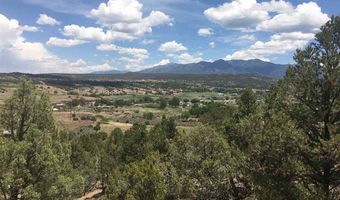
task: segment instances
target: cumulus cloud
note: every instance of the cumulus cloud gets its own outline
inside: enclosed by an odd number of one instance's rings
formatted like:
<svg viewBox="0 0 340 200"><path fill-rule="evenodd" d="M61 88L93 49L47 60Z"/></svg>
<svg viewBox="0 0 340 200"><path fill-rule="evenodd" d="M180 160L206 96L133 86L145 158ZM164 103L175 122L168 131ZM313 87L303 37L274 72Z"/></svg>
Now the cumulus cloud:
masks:
<svg viewBox="0 0 340 200"><path fill-rule="evenodd" d="M113 32L116 32L124 34L128 34L129 37L135 38L144 34L152 32L152 27L164 24L171 24L172 19L164 13L159 11L152 11L147 17L143 17L142 7L144 6L136 0L110 0L106 3L101 3L97 9L91 9L90 15L92 18L97 19L97 23L103 27L107 28Z"/></svg>
<svg viewBox="0 0 340 200"><path fill-rule="evenodd" d="M255 0L235 0L229 3L225 3L217 7L210 8L204 11L204 15L211 21L220 25L227 29L233 29L245 31L246 30L268 31L279 32L294 32L298 31L305 32L315 32L324 23L329 20L328 16L322 12L320 7L315 2L303 3L294 8L289 2L283 0L277 1L273 0L269 2L263 2L259 3Z"/></svg>
<svg viewBox="0 0 340 200"><path fill-rule="evenodd" d="M86 43L87 43L87 41L81 40L66 39L62 39L54 37L50 37L48 41L45 43L50 46L61 47L71 47L79 45Z"/></svg>
<svg viewBox="0 0 340 200"><path fill-rule="evenodd" d="M250 27L263 21L269 19L269 13L264 9L260 8L259 4L254 0L235 0L229 3L225 3L215 8L210 8L204 11L204 15L208 18L207 19L224 27L230 29L244 29Z"/></svg>
<svg viewBox="0 0 340 200"><path fill-rule="evenodd" d="M166 42L160 45L159 50L160 51L168 53L176 53L181 51L185 51L188 49L185 46L180 43L178 43L175 41L168 41L170 42Z"/></svg>
<svg viewBox="0 0 340 200"><path fill-rule="evenodd" d="M176 57L176 58L178 62L178 63L182 64L195 63L199 62L203 60L200 56L194 56L188 53L183 53L177 56Z"/></svg>
<svg viewBox="0 0 340 200"><path fill-rule="evenodd" d="M85 73L97 71L106 71L114 69L114 68L107 63L96 65L88 65L84 60L80 59L76 60L78 61L72 62L71 61L70 66L74 68L76 70L80 70L79 72L75 71L75 73Z"/></svg>
<svg viewBox="0 0 340 200"><path fill-rule="evenodd" d="M112 43L116 41L132 41L147 33L151 33L154 26L166 24L170 25L173 20L169 16L162 12L153 10L149 14L144 16L142 11L143 5L136 0L108 0L108 3L101 3L97 8L90 10L89 17L97 20L98 27L87 27L74 24L64 26L63 30L61 31L63 35L77 41L93 41L99 43L96 50L105 51L114 51L123 56L119 60L126 63L126 67L130 70L142 65L146 59L148 59L149 55L148 51L144 49L120 47ZM155 42L152 40L143 40L141 43L146 45Z"/></svg>
<svg viewBox="0 0 340 200"><path fill-rule="evenodd" d="M71 24L73 25L69 25L65 26L62 32L63 35L74 38L80 40L89 40L101 43L106 43L117 40L132 40L136 38L127 33L114 31L110 30L104 31L103 28L95 27L87 27Z"/></svg>
<svg viewBox="0 0 340 200"><path fill-rule="evenodd" d="M184 64L198 62L202 61L203 59L200 57L201 53L198 53L198 55L192 55L186 52L188 49L182 44L175 41L168 41L170 42L166 42L160 45L159 50L160 51L167 53L167 56L170 57L176 61L177 63ZM165 60L168 61L168 59Z"/></svg>
<svg viewBox="0 0 340 200"><path fill-rule="evenodd" d="M45 14L40 14L39 18L37 19L36 23L40 25L52 25L50 26L60 25L61 23L62 22L58 21L55 19Z"/></svg>
<svg viewBox="0 0 340 200"><path fill-rule="evenodd" d="M92 17L97 18L99 23L104 25L108 25L116 23L125 22L138 22L142 17L141 8L142 10L142 4L137 1L133 0L109 0L108 3L101 3L98 7L97 9L92 9L90 13Z"/></svg>
<svg viewBox="0 0 340 200"><path fill-rule="evenodd" d="M330 19L326 14L322 12L320 7L314 2L304 3L300 4L295 7L287 1L283 0L273 0L265 2L257 2L257 0L233 0L217 7L210 8L204 11L205 16L211 21L218 24L227 29L230 29L244 31L262 31L276 33L270 37L268 41L258 41L247 48L237 51L232 54L226 56L225 59L251 59L258 58L266 61L272 55L284 54L302 47L309 41L314 38L314 33L318 31L320 27ZM235 39L235 41L252 41L257 40L253 34L245 34L247 35L242 35Z"/></svg>
<svg viewBox="0 0 340 200"><path fill-rule="evenodd" d="M0 14L0 38L2 38L0 41L0 68L2 72L12 72L16 71L32 73L43 73L60 72L83 73L92 71L98 67L101 68L108 68L111 66L105 65L96 66L94 65L88 65L84 62L69 62L68 60L62 59L53 54L46 49L42 43L36 42L30 42L26 41L22 35L23 31L20 26L18 21L14 19L8 19L5 15Z"/></svg>
<svg viewBox="0 0 340 200"><path fill-rule="evenodd" d="M314 38L314 33L291 32L292 33L285 33L275 34L271 36L270 40L266 42L258 41L246 49L237 51L232 54L225 57L225 60L240 59L245 60L258 58L264 60L268 61L269 60L268 56L273 55L284 54L290 51L294 51L298 48L304 47L310 40Z"/></svg>
<svg viewBox="0 0 340 200"><path fill-rule="evenodd" d="M200 28L198 31L198 35L201 36L205 37L209 36L214 35L214 33L213 29L209 28Z"/></svg>
<svg viewBox="0 0 340 200"><path fill-rule="evenodd" d="M149 54L147 50L146 49L136 48L130 48L122 47L112 44L102 44L98 46L97 45L97 49L101 51L116 51L120 54L127 54L138 57L147 57Z"/></svg>
<svg viewBox="0 0 340 200"><path fill-rule="evenodd" d="M134 68L142 66L145 60L149 58L149 54L147 50L146 49L136 48L131 48L121 47L114 44L100 44L102 45L98 45L96 48L101 51L112 51L119 52L117 53L122 55L124 56L120 58L120 60L126 62L126 65L127 69L132 70L134 70Z"/></svg>
<svg viewBox="0 0 340 200"><path fill-rule="evenodd" d="M293 12L279 14L270 19L264 21L259 24L256 29L264 31L283 32L299 31L304 32L315 32L319 30L319 28L329 20L329 18L326 13L322 13L321 8L314 2L307 3L303 3L297 6Z"/></svg>

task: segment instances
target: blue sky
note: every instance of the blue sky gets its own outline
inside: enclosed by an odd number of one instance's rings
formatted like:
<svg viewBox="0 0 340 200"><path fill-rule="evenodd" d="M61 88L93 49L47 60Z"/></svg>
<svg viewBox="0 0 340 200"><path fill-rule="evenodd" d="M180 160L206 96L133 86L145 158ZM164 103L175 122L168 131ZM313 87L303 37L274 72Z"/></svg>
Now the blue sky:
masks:
<svg viewBox="0 0 340 200"><path fill-rule="evenodd" d="M136 71L159 64L166 64L170 62L185 63L223 59L251 59L256 58L277 63L293 63L292 56L296 48L301 48L312 40L319 27L327 21L331 15L340 15L340 0L274 0L270 1L250 0L229 0L219 1L199 0L90 0L56 0L52 1L40 0L0 0L0 72L10 72L15 71L37 73L59 72L72 73L84 73L94 71L116 69L121 70Z"/></svg>

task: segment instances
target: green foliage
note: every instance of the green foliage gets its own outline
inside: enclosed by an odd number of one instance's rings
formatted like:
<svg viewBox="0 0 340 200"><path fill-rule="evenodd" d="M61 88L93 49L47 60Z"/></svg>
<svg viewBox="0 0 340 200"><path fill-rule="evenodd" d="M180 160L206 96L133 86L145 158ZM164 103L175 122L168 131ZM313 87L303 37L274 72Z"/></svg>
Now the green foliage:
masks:
<svg viewBox="0 0 340 200"><path fill-rule="evenodd" d="M175 184L175 187L180 187L178 195L180 199L224 199L228 197L230 186L229 180L232 174L233 165L234 161L232 160L229 147L225 140L217 133L213 129L205 128L201 128L193 133L192 135L180 134L170 143L169 154L169 161L173 166L178 177L174 176L169 178L175 178L180 182Z"/></svg>
<svg viewBox="0 0 340 200"><path fill-rule="evenodd" d="M93 129L96 131L99 131L101 128L101 124L102 123L98 122L97 123L94 127Z"/></svg>
<svg viewBox="0 0 340 200"><path fill-rule="evenodd" d="M160 98L159 101L159 108L161 109L165 109L168 103L166 99L164 98Z"/></svg>
<svg viewBox="0 0 340 200"><path fill-rule="evenodd" d="M193 100L192 98L191 103L196 104L200 102L200 100L196 98L194 99Z"/></svg>
<svg viewBox="0 0 340 200"><path fill-rule="evenodd" d="M84 106L86 103L85 99L83 98L78 98L76 99L72 99L70 103L69 104L70 107Z"/></svg>
<svg viewBox="0 0 340 200"><path fill-rule="evenodd" d="M340 145L339 132L340 84L340 17L332 17L332 19L323 26L320 33L316 34L316 38L315 42L309 45L303 50L298 50L294 58L297 64L290 67L287 71L285 80L295 101L293 101L288 112L292 118L297 122L297 126L302 129L306 136L308 136L310 145L304 151L302 155L302 159L306 165L311 168L310 174L307 178L309 182L313 182L321 190L316 192L317 195L325 199L329 199L339 195L339 191L331 189L339 187L338 174L340 173L338 156L340 152L336 146Z"/></svg>
<svg viewBox="0 0 340 200"><path fill-rule="evenodd" d="M209 124L211 126L218 127L223 126L223 125L226 121L227 120L234 117L236 111L235 106L219 104L215 103L208 103L204 108L202 113L201 113L199 117L201 122L205 124Z"/></svg>
<svg viewBox="0 0 340 200"><path fill-rule="evenodd" d="M199 106L198 104L194 104L189 111L190 114L196 117L197 117L201 114L205 112L205 109L204 108Z"/></svg>
<svg viewBox="0 0 340 200"><path fill-rule="evenodd" d="M143 114L143 118L147 120L152 120L154 118L154 114L152 112L148 112Z"/></svg>
<svg viewBox="0 0 340 200"><path fill-rule="evenodd" d="M199 117L201 122L217 128L223 125L229 118L233 118L235 114L236 110L234 106L227 105L216 103L208 103L208 104L201 106L196 105L198 104L194 104L190 110L189 109L190 114L196 117Z"/></svg>
<svg viewBox="0 0 340 200"><path fill-rule="evenodd" d="M71 199L79 195L83 192L83 179L77 172L73 170L70 160L71 150L69 142L63 140L60 133L55 127L50 104L47 95L38 93L34 90L32 84L28 81L23 80L19 85L13 96L6 101L0 120L3 126L11 132L11 138L0 137L0 152L1 156L0 169L0 187L1 196L7 199ZM56 187L60 181L60 176L69 181L68 184L61 183L62 187Z"/></svg>
<svg viewBox="0 0 340 200"><path fill-rule="evenodd" d="M133 102L129 101L131 100L118 99L114 101L114 105L117 107L125 106L129 106L132 105Z"/></svg>
<svg viewBox="0 0 340 200"><path fill-rule="evenodd" d="M87 120L96 121L96 117L92 115L83 115L79 118L82 120Z"/></svg>
<svg viewBox="0 0 340 200"><path fill-rule="evenodd" d="M245 117L255 113L257 106L255 93L250 89L248 88L241 92L240 96L237 101L237 102L239 113L241 117Z"/></svg>
<svg viewBox="0 0 340 200"><path fill-rule="evenodd" d="M174 107L178 107L180 104L180 99L178 97L174 96L173 97L169 102L169 105Z"/></svg>
<svg viewBox="0 0 340 200"><path fill-rule="evenodd" d="M295 128L295 124L283 113L277 113L270 118L263 119L261 115L256 115L241 121L237 128L239 136L239 141L243 141L241 148L247 159L239 165L240 173L242 169L244 176L248 176L254 185L254 192L259 199L306 199L304 198L312 199L313 195L309 194L307 190L303 188L303 182L301 182L301 175L307 172L305 167L301 161L299 153L307 146L307 139L300 131Z"/></svg>
<svg viewBox="0 0 340 200"><path fill-rule="evenodd" d="M149 152L152 150L152 146L150 142L150 138L145 125L140 125L134 124L132 128L125 133L122 146L122 153L121 158L124 163L128 163L143 159L147 154Z"/></svg>
<svg viewBox="0 0 340 200"><path fill-rule="evenodd" d="M110 177L108 188L108 195L107 195L109 199L131 199L142 200L146 199L155 200L160 200L164 199L166 192L165 173L164 175L165 166L161 163L160 158L158 154L149 154L145 159L135 162L128 164L125 168L123 174L117 173Z"/></svg>
<svg viewBox="0 0 340 200"><path fill-rule="evenodd" d="M241 158L246 158L239 167L239 172L253 184L252 192L259 199L336 199L339 195L339 169L340 153L338 148L340 143L339 129L340 67L340 45L339 41L340 29L340 17L334 17L326 25L321 28L321 32L317 34L315 41L302 50L297 50L295 57L296 64L289 67L284 80L278 82L269 92L261 109L254 106L256 101L254 95L249 91L242 94L238 103L241 116L239 122L226 126L226 135L230 144L234 145L240 153L236 155Z"/></svg>
<svg viewBox="0 0 340 200"><path fill-rule="evenodd" d="M142 103L153 103L154 101L155 100L151 97L146 95L147 96L143 96L143 98L139 101Z"/></svg>
<svg viewBox="0 0 340 200"><path fill-rule="evenodd" d="M113 147L112 147L110 142L112 139L107 137L106 133L95 131L90 128L84 128L80 134L75 135L72 141L72 149L71 160L74 167L77 171L81 173L85 180L85 190L87 191L93 188L93 187L97 182L97 180L100 180L104 186L107 180L107 175L109 168L112 164L112 159L115 158L109 156Z"/></svg>
<svg viewBox="0 0 340 200"><path fill-rule="evenodd" d="M0 122L3 128L9 130L13 138L14 139L22 141L25 135L31 126L33 124L37 125L39 129L44 130L51 131L54 127L54 123L52 115L52 107L49 101L49 97L44 94L39 94L34 90L32 84L28 81L24 80L19 83L18 88L14 93L13 96L6 100L4 107L0 115Z"/></svg>
<svg viewBox="0 0 340 200"><path fill-rule="evenodd" d="M111 101L103 98L99 98L101 99L96 99L95 104L95 106L101 106L105 105L110 106L115 104Z"/></svg>
<svg viewBox="0 0 340 200"><path fill-rule="evenodd" d="M84 188L82 187L83 179L72 170L69 159L71 150L69 145L63 142L52 134L50 133L42 132L35 126L30 127L24 140L22 141L16 141L6 138L0 138L2 161L0 165L1 170L0 174L1 180L0 185L2 196L6 196L12 199L18 199L21 194L24 199L58 199L65 197L64 199L70 199L73 197L81 194ZM58 184L58 177L62 176L68 179L70 185L63 185L63 188L55 188L55 184ZM62 190L67 190L67 193L66 193ZM55 191L52 195L51 191ZM58 195L54 196L56 192Z"/></svg>
<svg viewBox="0 0 340 200"><path fill-rule="evenodd" d="M150 130L150 138L152 139L151 141L154 150L158 150L160 153L164 153L167 152L168 148L168 141L169 139L173 139L177 134L178 133L176 129L176 124L174 119L169 119L163 118L161 122L155 126Z"/></svg>

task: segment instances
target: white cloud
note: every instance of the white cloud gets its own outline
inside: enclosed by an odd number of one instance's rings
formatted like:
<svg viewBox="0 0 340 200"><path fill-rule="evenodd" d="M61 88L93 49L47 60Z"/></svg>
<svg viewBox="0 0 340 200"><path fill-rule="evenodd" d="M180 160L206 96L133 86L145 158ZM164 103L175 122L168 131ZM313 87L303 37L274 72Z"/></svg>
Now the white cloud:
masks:
<svg viewBox="0 0 340 200"><path fill-rule="evenodd" d="M40 30L38 27L25 25L23 26L22 26L19 28L23 31L30 32L39 32Z"/></svg>
<svg viewBox="0 0 340 200"><path fill-rule="evenodd" d="M300 4L295 7L287 1L283 0L273 0L265 2L257 2L257 0L234 0L217 7L205 10L204 14L209 20L222 26L227 29L231 29L243 31L262 31L273 32L277 34L272 35L268 41L258 41L247 48L239 50L225 57L225 59L251 59L258 58L264 60L268 60L268 57L272 55L283 54L296 50L297 48L301 48L314 37L314 33L318 31L320 27L330 19L326 14L322 12L320 7L314 2L304 3ZM257 39L252 33L240 36L234 40L237 43L245 41L253 41Z"/></svg>
<svg viewBox="0 0 340 200"><path fill-rule="evenodd" d="M148 45L153 44L155 41L151 39L145 39L141 41L141 44Z"/></svg>
<svg viewBox="0 0 340 200"><path fill-rule="evenodd" d="M81 71L79 71L75 73L85 73L97 71L103 71L112 70L113 68L113 67L106 63L97 65L89 65L84 61L85 60L79 59L77 61L70 63L70 67L71 66L76 69Z"/></svg>
<svg viewBox="0 0 340 200"><path fill-rule="evenodd" d="M138 68L134 68L133 72L134 71L137 71L145 69L154 67L159 66L166 65L170 63L171 63L170 59L163 59L157 63L152 65L140 66Z"/></svg>
<svg viewBox="0 0 340 200"><path fill-rule="evenodd" d="M92 9L90 13L90 17L97 19L97 23L104 27L109 29L114 32L124 33L129 35L131 37L135 38L144 34L152 32L152 27L164 24L171 24L172 19L167 15L162 12L158 11L152 11L147 17L143 17L142 9L143 5L136 0L110 0L106 3L101 3L97 9Z"/></svg>
<svg viewBox="0 0 340 200"><path fill-rule="evenodd" d="M227 29L233 29L245 31L249 30L280 32L295 32L299 31L308 33L309 32L316 32L319 28L322 25L329 20L327 14L321 12L321 8L314 2L304 3L300 4L295 8L288 2L283 0L266 2L259 3L255 0L233 0L232 2L224 4L215 8L210 8L204 11L205 16L211 21L220 25Z"/></svg>
<svg viewBox="0 0 340 200"><path fill-rule="evenodd" d="M174 53L182 51L186 51L188 49L185 46L180 43L178 43L175 41L171 41L164 43L160 45L159 50L160 51L170 53Z"/></svg>
<svg viewBox="0 0 340 200"><path fill-rule="evenodd" d="M125 69L129 71L136 71L141 70L139 69L143 68L143 66L144 60L139 58L132 57L128 57L124 56L119 59L119 60L125 62Z"/></svg>
<svg viewBox="0 0 340 200"><path fill-rule="evenodd" d="M87 64L84 60L80 59L78 59L78 60L72 63L69 64L73 66L79 66L77 67L82 66L83 66Z"/></svg>
<svg viewBox="0 0 340 200"><path fill-rule="evenodd" d="M168 57L169 57L177 61L177 63L183 64L199 62L203 60L200 56L203 54L201 53L197 53L197 55L192 55L186 52L182 53L179 52L187 51L188 50L185 46L180 43L178 43L175 41L170 41L165 43L164 43L159 47L159 51L166 52ZM165 59L167 60L163 60L163 62L170 61L169 59Z"/></svg>
<svg viewBox="0 0 340 200"><path fill-rule="evenodd" d="M79 45L86 43L87 43L87 41L81 40L66 39L62 39L54 37L50 37L48 41L45 43L50 46L61 47L71 47Z"/></svg>
<svg viewBox="0 0 340 200"><path fill-rule="evenodd" d="M214 33L213 29L209 28L200 28L198 31L198 35L201 36L206 37L212 35L214 35Z"/></svg>
<svg viewBox="0 0 340 200"><path fill-rule="evenodd" d="M215 42L209 42L209 46L212 48L215 48Z"/></svg>
<svg viewBox="0 0 340 200"><path fill-rule="evenodd" d="M40 14L39 18L37 19L36 23L40 25L49 25L53 26L56 25L60 25L61 23L62 22L58 21L55 19L45 14Z"/></svg>
<svg viewBox="0 0 340 200"><path fill-rule="evenodd" d="M287 52L296 50L297 48L301 48L305 46L308 42L314 38L314 34L312 33L293 32L291 33L286 33L276 34L271 36L270 40L266 42L258 41L252 45L247 49L237 51L232 54L225 57L225 60L238 59L246 60L251 59L256 59L254 58L265 60L269 60L268 56L272 55L283 54L287 53Z"/></svg>
<svg viewBox="0 0 340 200"><path fill-rule="evenodd" d="M259 7L261 8L259 9L263 9L270 12L285 13L289 12L288 13L293 11L293 6L290 2L283 0L270 0L272 1L264 2L256 5Z"/></svg>
<svg viewBox="0 0 340 200"><path fill-rule="evenodd" d="M17 71L31 73L42 73L61 72L65 73L69 72L76 73L82 73L89 72L98 67L103 68L103 66L99 66L91 65L93 66L86 65L82 62L77 62L73 63L66 60L62 59L51 53L46 49L42 43L36 42L30 42L26 41L22 35L23 31L20 26L18 21L14 19L9 19L5 16L0 14L0 60L0 68L2 72L12 72Z"/></svg>
<svg viewBox="0 0 340 200"><path fill-rule="evenodd" d="M252 34L245 34L247 35L242 35L237 38L237 40L242 41L246 40L251 41L256 40L256 37Z"/></svg>
<svg viewBox="0 0 340 200"><path fill-rule="evenodd" d="M195 63L199 62L203 60L202 58L198 56L194 56L187 53L182 53L184 54L181 54L177 56L176 56L178 63L182 64Z"/></svg>
<svg viewBox="0 0 340 200"><path fill-rule="evenodd" d="M292 12L279 14L270 19L264 21L257 26L257 30L267 31L280 32L289 32L293 31L310 32L317 32L321 26L327 22L329 18L326 13L322 13L321 8L314 2L310 2L308 3L303 3L297 6L295 10Z"/></svg>
<svg viewBox="0 0 340 200"><path fill-rule="evenodd" d="M105 25L110 25L115 23L128 22L138 22L142 17L142 11L141 13L142 5L138 1L132 0L109 0L107 4L105 3L101 3L98 7L97 9L92 9L90 13L92 17L97 18L99 23Z"/></svg>
<svg viewBox="0 0 340 200"><path fill-rule="evenodd" d="M153 66L157 66L166 65L172 62L170 62L170 59L163 59L158 63L153 65Z"/></svg>
<svg viewBox="0 0 340 200"><path fill-rule="evenodd" d="M102 44L98 46L97 45L97 49L101 51L116 51L120 54L128 54L135 57L146 58L148 58L149 53L148 52L146 49L136 48L130 48L122 47L112 44Z"/></svg>
<svg viewBox="0 0 340 200"><path fill-rule="evenodd" d="M293 11L293 7L290 3L283 0L278 0L280 1L273 0L269 2L263 2L259 3L255 0L233 0L232 2L226 3L215 8L213 7L208 9L203 12L207 19L222 26L227 29L246 30L250 30L256 28L256 26L266 20L269 20L271 17L270 13L289 13Z"/></svg>
<svg viewBox="0 0 340 200"><path fill-rule="evenodd" d="M112 44L102 44L98 46L97 45L97 49L101 51L115 51L119 53L117 54L125 55L119 60L126 62L126 68L130 70L134 70L134 68L142 66L145 60L149 58L149 54L147 50L146 49L134 48L130 48L122 47Z"/></svg>
<svg viewBox="0 0 340 200"><path fill-rule="evenodd" d="M242 29L250 27L263 21L269 18L269 14L265 9L261 9L257 4L256 0L235 0L229 3L225 3L217 8L210 8L204 11L204 15L211 21L215 23L219 24L225 28L232 29Z"/></svg>
<svg viewBox="0 0 340 200"><path fill-rule="evenodd" d="M122 32L118 32L110 30L105 31L101 28L97 27L88 27L80 26L72 24L73 25L68 25L64 27L62 34L69 37L72 37L79 40L88 40L95 41L101 43L106 43L117 40L131 40L135 39L135 37L130 35L130 34Z"/></svg>

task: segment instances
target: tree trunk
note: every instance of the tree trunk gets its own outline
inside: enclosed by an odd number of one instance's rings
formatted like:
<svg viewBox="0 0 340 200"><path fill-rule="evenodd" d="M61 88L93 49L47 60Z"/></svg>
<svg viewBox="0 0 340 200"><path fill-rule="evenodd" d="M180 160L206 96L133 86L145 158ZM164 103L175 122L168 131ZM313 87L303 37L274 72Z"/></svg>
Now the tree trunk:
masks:
<svg viewBox="0 0 340 200"><path fill-rule="evenodd" d="M331 165L330 161L326 158L328 160L325 160L323 166L322 165L323 170L322 187L322 189L324 194L324 198L325 200L329 200L330 198L330 177ZM330 135L328 127L328 123L329 119L328 115L326 115L324 121L324 133L323 138L325 141L329 141L330 139Z"/></svg>
<svg viewBox="0 0 340 200"><path fill-rule="evenodd" d="M20 187L18 186L14 186L10 188L9 200L18 200L19 192Z"/></svg>
<svg viewBox="0 0 340 200"><path fill-rule="evenodd" d="M324 172L323 177L323 184L322 182L323 189L322 187L324 194L324 198L325 200L329 200L330 198L330 190L329 192L330 184L330 170L331 168L329 162L328 162L324 164L323 167Z"/></svg>

